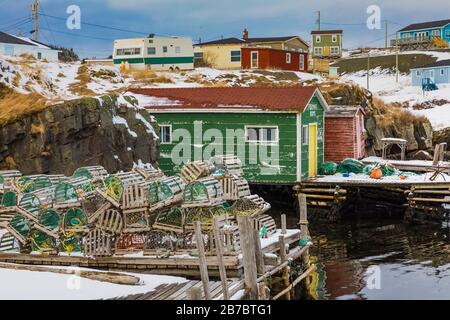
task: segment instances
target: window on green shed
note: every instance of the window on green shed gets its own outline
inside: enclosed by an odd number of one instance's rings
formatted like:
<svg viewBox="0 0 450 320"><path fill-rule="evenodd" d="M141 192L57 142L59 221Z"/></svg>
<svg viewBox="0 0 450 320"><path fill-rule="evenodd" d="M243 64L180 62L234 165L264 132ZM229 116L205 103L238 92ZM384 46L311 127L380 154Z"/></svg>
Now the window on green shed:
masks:
<svg viewBox="0 0 450 320"><path fill-rule="evenodd" d="M160 125L160 138L161 144L171 144L172 142L172 126L170 125Z"/></svg>
<svg viewBox="0 0 450 320"><path fill-rule="evenodd" d="M305 126L302 126L302 130L301 137L302 145L307 145L309 141L309 127L307 125L303 125Z"/></svg>
<svg viewBox="0 0 450 320"><path fill-rule="evenodd" d="M231 62L240 62L241 60L241 51L239 50L234 50L230 52L231 60Z"/></svg>

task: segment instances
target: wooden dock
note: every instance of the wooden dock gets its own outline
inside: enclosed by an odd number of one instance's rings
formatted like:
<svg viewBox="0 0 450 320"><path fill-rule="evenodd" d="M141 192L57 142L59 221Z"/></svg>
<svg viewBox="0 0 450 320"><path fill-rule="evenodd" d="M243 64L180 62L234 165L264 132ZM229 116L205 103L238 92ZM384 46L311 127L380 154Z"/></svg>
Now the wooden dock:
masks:
<svg viewBox="0 0 450 320"><path fill-rule="evenodd" d="M404 160L384 160L378 157L369 157L361 160L364 164L369 165L374 164L378 162L387 161L391 164L396 168L402 171L421 172L432 172L436 166L432 161L426 161ZM441 169L445 172L450 172L450 162L446 161L442 161L440 164Z"/></svg>

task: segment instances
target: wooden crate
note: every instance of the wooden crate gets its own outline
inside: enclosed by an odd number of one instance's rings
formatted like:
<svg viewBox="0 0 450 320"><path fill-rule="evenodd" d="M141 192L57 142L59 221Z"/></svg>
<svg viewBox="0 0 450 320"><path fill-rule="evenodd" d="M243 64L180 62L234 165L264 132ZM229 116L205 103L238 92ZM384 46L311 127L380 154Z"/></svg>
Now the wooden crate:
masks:
<svg viewBox="0 0 450 320"><path fill-rule="evenodd" d="M123 229L124 225L122 214L118 210L112 209L107 209L100 214L97 220L96 227L99 230L112 234L121 234Z"/></svg>
<svg viewBox="0 0 450 320"><path fill-rule="evenodd" d="M183 166L181 169L180 175L182 180L187 184L199 179L199 178L206 177L211 171L211 165L209 162L201 161L193 161Z"/></svg>
<svg viewBox="0 0 450 320"><path fill-rule="evenodd" d="M250 188L247 180L240 177L234 176L227 176L220 180L220 182L223 190L224 200L230 201L234 201L240 198L251 195Z"/></svg>
<svg viewBox="0 0 450 320"><path fill-rule="evenodd" d="M146 208L148 205L148 200L146 190L138 184L133 184L127 186L124 191L122 197L122 201L121 208L124 210L139 208Z"/></svg>
<svg viewBox="0 0 450 320"><path fill-rule="evenodd" d="M112 241L110 235L103 231L98 229L94 229L87 234L84 239L84 254L87 256L112 256Z"/></svg>

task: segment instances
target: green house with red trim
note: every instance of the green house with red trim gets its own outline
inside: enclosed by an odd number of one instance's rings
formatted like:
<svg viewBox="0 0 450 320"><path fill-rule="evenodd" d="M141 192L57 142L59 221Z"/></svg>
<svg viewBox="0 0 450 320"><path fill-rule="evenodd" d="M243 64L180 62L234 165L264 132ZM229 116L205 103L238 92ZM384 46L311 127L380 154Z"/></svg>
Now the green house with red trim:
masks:
<svg viewBox="0 0 450 320"><path fill-rule="evenodd" d="M114 42L113 62L117 66L123 66L128 69L145 70L149 69L158 71L165 70L175 71L184 70L189 70L194 69L194 57L192 39L185 37L160 37L152 34L145 38L121 39Z"/></svg>
<svg viewBox="0 0 450 320"><path fill-rule="evenodd" d="M250 88L244 87L204 88L133 89L132 93L157 121L160 127L160 138L161 142L159 167L168 175L177 174L184 163L196 160L207 160L216 155L235 155L242 160L245 178L255 184L294 184L316 176L319 165L324 161L324 133L325 113L328 109L328 105L319 89L311 86L284 88Z"/></svg>

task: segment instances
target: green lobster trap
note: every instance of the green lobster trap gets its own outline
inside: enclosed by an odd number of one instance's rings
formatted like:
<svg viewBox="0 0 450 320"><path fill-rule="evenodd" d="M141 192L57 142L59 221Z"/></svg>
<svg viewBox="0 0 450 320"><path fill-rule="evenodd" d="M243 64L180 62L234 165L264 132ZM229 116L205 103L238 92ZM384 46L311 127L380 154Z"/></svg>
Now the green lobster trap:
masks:
<svg viewBox="0 0 450 320"><path fill-rule="evenodd" d="M210 162L215 166L217 174L219 172L220 172L226 175L230 175L239 177L243 177L244 173L243 170L242 161L237 157L233 155L221 155L210 158Z"/></svg>
<svg viewBox="0 0 450 320"><path fill-rule="evenodd" d="M12 191L8 191L4 193L1 200L1 206L4 207L9 208L17 206L17 196L16 192Z"/></svg>
<svg viewBox="0 0 450 320"><path fill-rule="evenodd" d="M73 174L72 178L78 178L83 177L88 179L94 182L103 180L108 174L108 173L104 167L100 166L88 166L84 167L81 167L76 170Z"/></svg>
<svg viewBox="0 0 450 320"><path fill-rule="evenodd" d="M29 193L28 194L24 194L20 200L19 203L17 210L18 213L26 217L34 222L38 222L38 218L40 211L42 207L41 202L37 196L33 194Z"/></svg>
<svg viewBox="0 0 450 320"><path fill-rule="evenodd" d="M82 209L78 208L71 208L65 212L63 218L62 227L64 233L85 233L89 231L87 218Z"/></svg>
<svg viewBox="0 0 450 320"><path fill-rule="evenodd" d="M173 207L173 208L160 212L157 217L152 227L154 229L178 233L184 233L185 218L185 214L184 209L177 207Z"/></svg>
<svg viewBox="0 0 450 320"><path fill-rule="evenodd" d="M122 197L127 186L135 184L141 184L146 180L142 176L135 172L124 172L113 175L107 176L104 180L105 188L106 188L105 192L99 192L106 197L105 198L111 202L117 207L121 206Z"/></svg>
<svg viewBox="0 0 450 320"><path fill-rule="evenodd" d="M70 255L75 253L79 254L83 253L83 238L81 235L74 233L66 233L61 236L60 241L60 252L62 252L66 253Z"/></svg>
<svg viewBox="0 0 450 320"><path fill-rule="evenodd" d="M77 178L72 178L66 181L62 181L56 186L54 200L55 198L55 208L66 208L81 205L80 199L87 197L93 193L95 188L91 180L85 177L81 177Z"/></svg>
<svg viewBox="0 0 450 320"><path fill-rule="evenodd" d="M48 209L44 211L39 215L38 223L33 226L40 231L54 238L58 238L62 220L62 216L57 212L51 209Z"/></svg>
<svg viewBox="0 0 450 320"><path fill-rule="evenodd" d="M28 240L30 233L31 229L29 221L27 218L19 214L16 214L9 223L6 228L16 239L24 245L28 242Z"/></svg>
<svg viewBox="0 0 450 320"><path fill-rule="evenodd" d="M190 208L185 211L185 217L184 224L185 232L194 232L194 221L200 221L202 230L211 231L212 229L213 222L215 219L226 220L228 215L228 208L222 205L214 207L196 207Z"/></svg>
<svg viewBox="0 0 450 320"><path fill-rule="evenodd" d="M184 190L184 198L183 207L187 208L190 207L211 207L219 205L225 202L224 197L222 186L217 179L208 177L193 182L187 185Z"/></svg>
<svg viewBox="0 0 450 320"><path fill-rule="evenodd" d="M37 252L43 254L56 254L57 252L57 247L56 240L54 237L50 236L46 233L39 231L33 231L30 236L31 248L33 252Z"/></svg>
<svg viewBox="0 0 450 320"><path fill-rule="evenodd" d="M142 185L147 191L147 196L149 207L149 212L155 212L155 211L182 201L183 195L184 184L179 176L173 176L171 177L165 177L159 180L144 183Z"/></svg>

